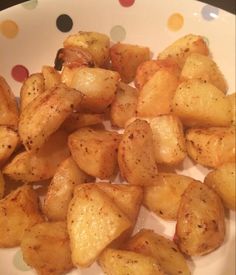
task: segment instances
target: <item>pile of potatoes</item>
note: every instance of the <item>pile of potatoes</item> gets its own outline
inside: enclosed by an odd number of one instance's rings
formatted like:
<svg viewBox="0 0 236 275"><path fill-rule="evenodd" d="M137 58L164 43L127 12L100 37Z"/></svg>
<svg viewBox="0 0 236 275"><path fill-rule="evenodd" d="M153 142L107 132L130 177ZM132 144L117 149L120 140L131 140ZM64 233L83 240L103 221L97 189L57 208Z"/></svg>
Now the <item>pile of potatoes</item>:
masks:
<svg viewBox="0 0 236 275"><path fill-rule="evenodd" d="M120 43L111 46L108 35L94 32L80 32L66 38L57 56L55 67L43 66L41 72L30 75L21 87L19 107L13 93L4 78L0 78L0 247L5 248L20 246L26 263L40 274L62 274L76 267L90 267L96 260L106 275L116 275L192 274L185 257L205 255L217 249L225 241L225 211L235 209L235 94L227 95L227 84L222 73L212 58L203 37L191 34L184 36L162 51L156 59L151 59L150 48ZM176 221L175 234L171 240L147 228L131 236L142 205L163 219ZM193 178L175 173L175 168L180 166L188 155L196 163L211 169L203 183ZM118 184L113 181L119 171L121 180ZM174 170L170 174L163 170Z"/></svg>

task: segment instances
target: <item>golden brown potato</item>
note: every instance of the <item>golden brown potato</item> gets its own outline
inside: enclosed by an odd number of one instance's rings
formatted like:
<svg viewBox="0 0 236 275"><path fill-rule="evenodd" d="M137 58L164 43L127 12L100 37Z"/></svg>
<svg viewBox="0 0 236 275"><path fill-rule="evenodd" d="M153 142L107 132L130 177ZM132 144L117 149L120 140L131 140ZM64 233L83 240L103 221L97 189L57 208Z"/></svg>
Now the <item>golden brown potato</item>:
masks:
<svg viewBox="0 0 236 275"><path fill-rule="evenodd" d="M17 133L13 130L5 126L0 126L0 167L4 164L7 159L9 158L16 148L19 142L19 137Z"/></svg>
<svg viewBox="0 0 236 275"><path fill-rule="evenodd" d="M94 130L91 128L81 128L75 132L70 135L68 139L68 144L73 158L77 164L83 171L92 176L97 177L101 179L109 179L114 173L117 167L117 150L121 137L117 132L113 132L104 130Z"/></svg>
<svg viewBox="0 0 236 275"><path fill-rule="evenodd" d="M104 114L100 114L82 113L74 112L66 119L62 125L62 129L63 128L68 132L70 133L75 131L80 128L94 125L101 124L102 124L103 120L105 120L105 116Z"/></svg>
<svg viewBox="0 0 236 275"><path fill-rule="evenodd" d="M200 256L209 253L219 247L223 243L225 235L225 220L224 209L221 201L217 194L211 189L208 186L197 181L193 181L187 188L184 193L181 201L178 213L175 237L175 241L183 253L192 256Z"/></svg>
<svg viewBox="0 0 236 275"><path fill-rule="evenodd" d="M94 62L96 66L100 67L104 67L107 63L109 58L109 54L110 40L108 36L104 34L96 32L87 32L81 31L76 34L68 36L65 40L63 44L65 48L72 47L78 47L78 48L86 53L91 55Z"/></svg>
<svg viewBox="0 0 236 275"><path fill-rule="evenodd" d="M143 47L135 45L126 44L120 43L115 43L110 49L110 57L112 65L112 69L118 72L119 72L120 75L123 82L128 83L134 80L135 75L138 67L141 63L146 61L150 59L150 51L148 47Z"/></svg>
<svg viewBox="0 0 236 275"><path fill-rule="evenodd" d="M122 177L126 179L128 183L132 184L141 185L149 185L154 183L157 177L158 172L155 160L154 147L152 136L152 132L149 125L146 121L137 119L133 122L126 128L118 149L118 161L120 170Z"/></svg>
<svg viewBox="0 0 236 275"><path fill-rule="evenodd" d="M131 227L131 223L122 211L117 207L109 196L99 188L94 185L82 184L75 187L74 196L69 205L67 219L68 229L72 254L72 261L75 266L88 267L95 261L100 254L110 243L121 235L121 233L127 230Z"/></svg>
<svg viewBox="0 0 236 275"><path fill-rule="evenodd" d="M186 133L186 139L187 153L192 159L198 163L209 167L216 168L223 164L227 162L231 162L235 161L235 127L212 127L205 129L197 128L189 129Z"/></svg>
<svg viewBox="0 0 236 275"><path fill-rule="evenodd" d="M0 201L0 247L10 247L19 246L26 229L27 229L34 225L34 224L42 222L43 220L42 216L39 210L38 199L36 193L31 186L23 185L8 195Z"/></svg>
<svg viewBox="0 0 236 275"><path fill-rule="evenodd" d="M170 59L174 61L182 68L188 56L193 53L197 53L208 56L209 54L209 50L206 44L206 43L202 37L198 35L188 34L175 41L175 42L162 51L158 56L158 59L166 59L166 58Z"/></svg>
<svg viewBox="0 0 236 275"><path fill-rule="evenodd" d="M152 257L156 259L160 267L166 274L171 275L181 274L186 275L190 275L190 271L184 257L179 250L176 244L172 241L158 234L151 230L146 229L142 229L127 242L124 248L137 253L145 254L144 255Z"/></svg>
<svg viewBox="0 0 236 275"><path fill-rule="evenodd" d="M61 163L57 169L53 178L48 188L44 202L43 209L44 214L52 221L61 221L66 220L68 206L71 199L72 199L74 187L75 185L87 182L91 182L92 178L86 174L79 168L71 157L69 157Z"/></svg>
<svg viewBox="0 0 236 275"><path fill-rule="evenodd" d="M182 175L171 173L159 173L159 179L156 184L144 187L144 194L143 203L148 209L156 214L162 218L168 220L177 220L177 214L181 199L184 192L187 187L193 180L192 178Z"/></svg>
<svg viewBox="0 0 236 275"><path fill-rule="evenodd" d="M11 162L6 165L3 169L3 173L7 175L11 178L15 180L26 182L34 182L47 179L53 177L55 173L57 168L63 160L65 160L69 155L69 150L67 146L67 135L64 131L60 130L53 134L43 146L36 152L27 151L22 152L15 156Z"/></svg>
<svg viewBox="0 0 236 275"><path fill-rule="evenodd" d="M18 124L18 111L16 99L11 89L4 78L0 75L0 125L12 127L16 129Z"/></svg>
<svg viewBox="0 0 236 275"><path fill-rule="evenodd" d="M225 163L215 170L211 172L205 177L204 182L206 184L211 188L216 191L216 192L220 197L227 208L234 210L236 209L236 187L235 166L235 162L230 162L232 163Z"/></svg>
<svg viewBox="0 0 236 275"><path fill-rule="evenodd" d="M99 258L99 264L104 272L108 275L135 275L139 274L152 275L166 275L161 269L157 261L152 257L147 256L137 253L129 251L112 249L110 248L106 248Z"/></svg>
<svg viewBox="0 0 236 275"><path fill-rule="evenodd" d="M37 224L28 229L24 235L21 243L21 247L24 261L30 266L36 269L38 274L49 275L49 274L58 275L63 274L73 268L71 257L71 253L69 243L69 239L65 222L44 222L43 223Z"/></svg>
<svg viewBox="0 0 236 275"><path fill-rule="evenodd" d="M228 87L223 75L217 65L212 59L211 57L198 53L193 53L188 56L181 72L180 80L185 81L191 79L200 79L208 82L212 84L220 90L225 93L227 92Z"/></svg>
<svg viewBox="0 0 236 275"><path fill-rule="evenodd" d="M104 112L107 107L111 104L115 97L115 93L117 88L119 78L119 74L116 72L99 68L88 68L84 67L77 70L73 76L71 83L71 87L81 92L84 96L81 105L81 110L84 111L94 113L100 113Z"/></svg>
<svg viewBox="0 0 236 275"><path fill-rule="evenodd" d="M138 91L134 88L124 83L120 82L118 86L118 87L115 98L112 103L111 105L110 116L112 124L121 128L124 128L126 122L131 118L135 116L136 112L137 103L138 97Z"/></svg>
<svg viewBox="0 0 236 275"><path fill-rule="evenodd" d="M175 75L179 76L181 71L180 70L180 69L176 62L173 61L168 59L164 59L162 60L149 60L142 63L138 66L135 77L134 82L136 88L140 90L141 90L148 80L159 70L163 68L172 71Z"/></svg>
<svg viewBox="0 0 236 275"><path fill-rule="evenodd" d="M61 77L59 72L52 67L50 66L43 66L42 69L43 79L44 77L45 90L51 89L60 84L61 80Z"/></svg>
<svg viewBox="0 0 236 275"><path fill-rule="evenodd" d="M232 114L229 99L225 96L223 92L211 84L199 79L194 79L183 82L179 85L173 98L172 107L174 114L180 118L184 125L191 127L223 126L229 126L231 122L231 116Z"/></svg>
<svg viewBox="0 0 236 275"><path fill-rule="evenodd" d="M42 146L52 133L56 131L67 117L79 106L82 98L82 94L74 89L69 88L62 84L51 89L46 91L40 95L28 105L22 112L20 116L19 127L19 134L22 141L27 150L38 150Z"/></svg>
<svg viewBox="0 0 236 275"><path fill-rule="evenodd" d="M235 127L236 123L236 93L234 93L227 96L227 97L229 100L230 101L232 114L231 118L231 122Z"/></svg>
<svg viewBox="0 0 236 275"><path fill-rule="evenodd" d="M160 68L148 81L143 87L140 92L138 100L137 109L137 115L143 117L154 117L162 114L166 114L170 113L172 100L179 82L178 81L178 76L168 69L164 68Z"/></svg>
<svg viewBox="0 0 236 275"><path fill-rule="evenodd" d="M61 73L61 82L68 86L69 88L71 85L72 79L75 73L79 70L80 70L80 67L72 67L64 66Z"/></svg>
<svg viewBox="0 0 236 275"><path fill-rule="evenodd" d="M30 75L24 82L21 88L20 93L20 107L21 113L25 107L39 95L43 93L45 91L44 78L43 74L41 73L37 73Z"/></svg>
<svg viewBox="0 0 236 275"><path fill-rule="evenodd" d="M5 181L1 171L0 172L0 199L2 199L4 195L5 187Z"/></svg>

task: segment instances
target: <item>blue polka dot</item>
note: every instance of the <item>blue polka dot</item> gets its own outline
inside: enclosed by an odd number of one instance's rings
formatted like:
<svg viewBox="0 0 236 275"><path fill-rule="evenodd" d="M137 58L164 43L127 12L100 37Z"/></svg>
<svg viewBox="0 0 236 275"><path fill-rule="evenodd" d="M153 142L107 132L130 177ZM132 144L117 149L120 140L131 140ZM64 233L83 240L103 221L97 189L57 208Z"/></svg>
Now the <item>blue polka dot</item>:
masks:
<svg viewBox="0 0 236 275"><path fill-rule="evenodd" d="M219 8L209 5L205 5L202 9L201 13L203 18L208 21L211 21L216 19L217 17L218 19L219 9Z"/></svg>

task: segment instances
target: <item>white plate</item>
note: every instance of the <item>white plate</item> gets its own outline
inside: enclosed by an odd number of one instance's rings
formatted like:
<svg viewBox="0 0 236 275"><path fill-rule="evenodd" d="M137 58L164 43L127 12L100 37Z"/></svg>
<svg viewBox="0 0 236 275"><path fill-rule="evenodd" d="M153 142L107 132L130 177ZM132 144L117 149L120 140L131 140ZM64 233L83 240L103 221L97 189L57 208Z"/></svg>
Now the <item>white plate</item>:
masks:
<svg viewBox="0 0 236 275"><path fill-rule="evenodd" d="M224 11L199 2L187 0L119 0L49 0L34 0L27 4L15 6L0 13L0 74L6 78L16 95L19 95L21 83L14 80L12 76L12 68L19 64L25 67L15 67L21 70L25 68L31 73L40 71L43 64L53 65L57 50L62 46L62 42L67 35L82 30L103 32L109 35L113 41L121 40L130 43L149 46L156 58L157 53L176 39L186 34L191 33L203 35L207 40L214 59L224 73L229 85L229 93L235 92L235 16ZM227 235L225 243L218 249L209 255L195 259L190 265L194 275L235 275L235 213L231 212L227 220ZM0 250L0 275L34 274L33 270L24 265L19 248ZM173 237L175 223L171 222L166 222L149 213L143 208L138 223L138 227L148 227L166 236ZM202 180L208 169L195 165L188 159L184 163L184 171L178 171L195 178ZM69 274L96 275L103 274L98 266L94 265L88 269L82 271L74 270ZM72 29L68 23L68 32L63 32L58 29L56 23L60 24L58 17L63 14L71 18L66 17L69 23L73 22ZM179 22L168 25L167 22L171 16ZM16 69L15 77L20 76ZM124 3L131 6L125 7Z"/></svg>

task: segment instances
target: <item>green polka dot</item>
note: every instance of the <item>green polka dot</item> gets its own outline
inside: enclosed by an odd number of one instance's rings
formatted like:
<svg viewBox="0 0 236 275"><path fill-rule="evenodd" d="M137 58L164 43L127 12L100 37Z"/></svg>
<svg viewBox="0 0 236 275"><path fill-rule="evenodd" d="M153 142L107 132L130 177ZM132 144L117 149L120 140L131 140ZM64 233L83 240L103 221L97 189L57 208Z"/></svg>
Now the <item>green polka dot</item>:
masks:
<svg viewBox="0 0 236 275"><path fill-rule="evenodd" d="M22 4L22 6L26 9L30 10L35 9L38 3L38 0L31 0L29 1L28 1Z"/></svg>
<svg viewBox="0 0 236 275"><path fill-rule="evenodd" d="M125 40L126 36L126 32L124 28L122 26L118 25L114 26L113 26L110 32L110 36L113 41L116 42L120 42L124 40Z"/></svg>
<svg viewBox="0 0 236 275"><path fill-rule="evenodd" d="M24 262L21 250L18 250L15 254L13 258L13 263L16 268L17 269L21 271L28 271L32 269Z"/></svg>

